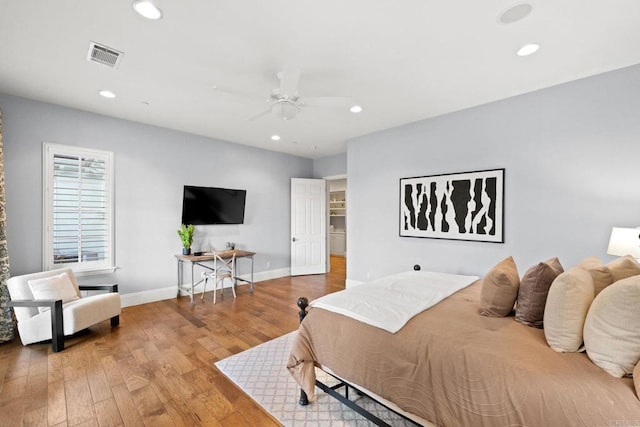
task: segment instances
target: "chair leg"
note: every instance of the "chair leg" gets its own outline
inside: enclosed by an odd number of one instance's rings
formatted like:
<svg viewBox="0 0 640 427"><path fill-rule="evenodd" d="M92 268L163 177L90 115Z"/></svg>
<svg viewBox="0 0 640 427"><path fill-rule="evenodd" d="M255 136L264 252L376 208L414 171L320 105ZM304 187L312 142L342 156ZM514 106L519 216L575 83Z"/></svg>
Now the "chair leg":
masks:
<svg viewBox="0 0 640 427"><path fill-rule="evenodd" d="M217 292L218 282L217 277L215 280L214 278L214 283L213 298L213 302L214 306L216 304L216 300Z"/></svg>
<svg viewBox="0 0 640 427"><path fill-rule="evenodd" d="M236 298L236 293L234 280L231 280L231 287L234 299Z"/></svg>
<svg viewBox="0 0 640 427"><path fill-rule="evenodd" d="M205 293L206 289L206 287L208 280L208 276L205 275L203 287L203 291L202 293L201 300L204 300Z"/></svg>
<svg viewBox="0 0 640 427"><path fill-rule="evenodd" d="M112 329L113 328L118 326L120 322L119 315L115 316L110 319Z"/></svg>
<svg viewBox="0 0 640 427"><path fill-rule="evenodd" d="M64 330L62 310L62 300L57 300L51 310L52 343L52 348L53 352L59 352L64 350Z"/></svg>

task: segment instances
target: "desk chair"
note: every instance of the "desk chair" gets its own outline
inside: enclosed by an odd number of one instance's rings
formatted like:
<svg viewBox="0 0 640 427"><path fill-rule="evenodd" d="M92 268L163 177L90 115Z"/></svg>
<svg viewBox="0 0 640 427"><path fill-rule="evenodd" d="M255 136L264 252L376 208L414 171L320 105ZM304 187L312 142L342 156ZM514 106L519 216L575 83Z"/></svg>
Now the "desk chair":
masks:
<svg viewBox="0 0 640 427"><path fill-rule="evenodd" d="M203 291L201 299L204 300L204 296L206 289L208 280L212 280L214 283L213 304L215 304L218 285L220 283L221 292L223 292L224 279L229 278L232 283L232 287L233 297L236 298L235 285L235 254L229 259L222 259L219 255L215 254L213 269L214 270L203 273L204 283Z"/></svg>

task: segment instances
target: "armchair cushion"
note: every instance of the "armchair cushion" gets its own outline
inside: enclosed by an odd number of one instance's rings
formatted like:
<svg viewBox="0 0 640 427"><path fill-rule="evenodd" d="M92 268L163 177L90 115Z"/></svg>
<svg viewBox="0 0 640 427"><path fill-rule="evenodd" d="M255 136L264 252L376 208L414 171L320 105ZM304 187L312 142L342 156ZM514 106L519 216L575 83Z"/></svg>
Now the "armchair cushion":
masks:
<svg viewBox="0 0 640 427"><path fill-rule="evenodd" d="M45 299L62 300L63 304L76 300L80 298L76 287L74 287L67 272L63 272L53 276L30 280L27 282L34 299ZM38 307L39 312L42 313L50 310L50 307Z"/></svg>
<svg viewBox="0 0 640 427"><path fill-rule="evenodd" d="M80 331L100 322L120 314L121 310L121 302L119 293L105 293L82 298L65 304L63 304L64 335L68 336ZM44 312L36 315L28 319L18 322L18 329L21 340L24 345L43 341L51 339L51 316L49 312Z"/></svg>

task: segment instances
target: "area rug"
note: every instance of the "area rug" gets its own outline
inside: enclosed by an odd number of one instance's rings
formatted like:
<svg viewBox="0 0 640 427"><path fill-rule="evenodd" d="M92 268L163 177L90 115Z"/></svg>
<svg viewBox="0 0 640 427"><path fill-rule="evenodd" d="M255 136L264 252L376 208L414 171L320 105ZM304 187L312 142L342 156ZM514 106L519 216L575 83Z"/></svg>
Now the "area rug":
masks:
<svg viewBox="0 0 640 427"><path fill-rule="evenodd" d="M314 427L318 426L363 427L373 425L367 420L317 388L318 400L306 406L301 406L297 403L299 396L299 388L286 369L286 364L296 331L222 360L215 364L222 372L286 427ZM403 418L365 396L358 396L352 390L350 398L369 411L392 426L415 426ZM328 385L336 384L336 380L316 368L317 379Z"/></svg>

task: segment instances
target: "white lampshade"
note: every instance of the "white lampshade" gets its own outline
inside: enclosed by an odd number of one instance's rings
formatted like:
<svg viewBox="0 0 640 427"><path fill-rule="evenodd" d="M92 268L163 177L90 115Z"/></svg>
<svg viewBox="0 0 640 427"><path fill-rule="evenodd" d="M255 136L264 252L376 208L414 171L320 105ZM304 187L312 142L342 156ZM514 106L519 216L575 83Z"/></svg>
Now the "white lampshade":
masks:
<svg viewBox="0 0 640 427"><path fill-rule="evenodd" d="M612 230L609 245L607 250L607 254L619 256L630 255L636 258L640 258L640 229L636 228L620 228L614 227Z"/></svg>

